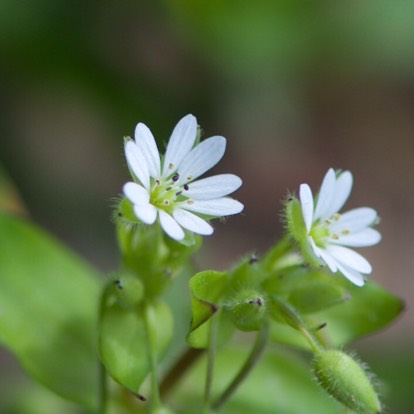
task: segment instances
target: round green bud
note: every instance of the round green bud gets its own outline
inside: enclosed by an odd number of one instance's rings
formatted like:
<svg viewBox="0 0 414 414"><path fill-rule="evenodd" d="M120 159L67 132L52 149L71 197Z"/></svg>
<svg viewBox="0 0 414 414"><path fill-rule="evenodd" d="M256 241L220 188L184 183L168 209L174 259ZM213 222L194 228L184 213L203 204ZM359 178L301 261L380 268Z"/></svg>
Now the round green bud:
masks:
<svg viewBox="0 0 414 414"><path fill-rule="evenodd" d="M118 297L121 302L122 303L128 306L133 306L137 305L142 301L144 294L144 287L142 282L138 278L131 275L123 275L115 280L113 283Z"/></svg>
<svg viewBox="0 0 414 414"><path fill-rule="evenodd" d="M225 307L230 313L231 319L238 329L245 331L250 331L259 330L267 313L267 302L262 293L252 289L244 289L237 293Z"/></svg>
<svg viewBox="0 0 414 414"><path fill-rule="evenodd" d="M377 395L366 373L361 365L350 356L343 352L338 350L328 350L317 354L313 361L313 371L320 385L332 396L345 405L359 414L377 414L381 413L381 405Z"/></svg>

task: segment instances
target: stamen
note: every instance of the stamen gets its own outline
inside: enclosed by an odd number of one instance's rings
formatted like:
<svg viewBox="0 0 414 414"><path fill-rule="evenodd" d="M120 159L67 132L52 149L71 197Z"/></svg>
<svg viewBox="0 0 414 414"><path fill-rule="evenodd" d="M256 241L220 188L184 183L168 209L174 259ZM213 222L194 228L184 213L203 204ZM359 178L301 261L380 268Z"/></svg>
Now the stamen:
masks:
<svg viewBox="0 0 414 414"><path fill-rule="evenodd" d="M188 184L184 184L183 189L184 187L184 190L188 191L189 189L189 188Z"/></svg>
<svg viewBox="0 0 414 414"><path fill-rule="evenodd" d="M339 213L335 213L332 218L336 221L338 221L340 219L341 215Z"/></svg>
<svg viewBox="0 0 414 414"><path fill-rule="evenodd" d="M188 199L187 202L187 204L191 205L194 204L194 201L190 199Z"/></svg>
<svg viewBox="0 0 414 414"><path fill-rule="evenodd" d="M349 235L350 234L350 230L348 229L343 229L341 233L344 235Z"/></svg>
<svg viewBox="0 0 414 414"><path fill-rule="evenodd" d="M191 181L193 179L193 175L192 177L191 175L187 177L187 180Z"/></svg>
<svg viewBox="0 0 414 414"><path fill-rule="evenodd" d="M177 182L179 179L179 174L177 173L172 177L172 181L175 182Z"/></svg>
<svg viewBox="0 0 414 414"><path fill-rule="evenodd" d="M331 238L335 240L339 240L339 235L335 233L334 232L331 236Z"/></svg>
<svg viewBox="0 0 414 414"><path fill-rule="evenodd" d="M167 206L170 204L170 201L168 200L164 200L163 203L166 207Z"/></svg>
<svg viewBox="0 0 414 414"><path fill-rule="evenodd" d="M331 221L328 219L326 219L324 223L325 223L326 226L330 226L331 225Z"/></svg>
<svg viewBox="0 0 414 414"><path fill-rule="evenodd" d="M174 169L174 165L171 163L169 163L168 167L170 170Z"/></svg>
<svg viewBox="0 0 414 414"><path fill-rule="evenodd" d="M170 187L166 188L166 191L170 191L172 189L171 185Z"/></svg>
<svg viewBox="0 0 414 414"><path fill-rule="evenodd" d="M157 185L160 185L160 181L161 180L157 179L155 181Z"/></svg>
<svg viewBox="0 0 414 414"><path fill-rule="evenodd" d="M178 191L175 195L178 197L179 196L182 194L182 191Z"/></svg>

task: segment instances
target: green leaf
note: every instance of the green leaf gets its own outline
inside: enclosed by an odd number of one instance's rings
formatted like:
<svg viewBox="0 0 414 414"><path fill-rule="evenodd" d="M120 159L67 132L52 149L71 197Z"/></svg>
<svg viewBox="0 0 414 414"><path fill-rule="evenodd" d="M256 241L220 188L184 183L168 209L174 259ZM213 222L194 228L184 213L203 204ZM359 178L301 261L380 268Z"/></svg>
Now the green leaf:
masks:
<svg viewBox="0 0 414 414"><path fill-rule="evenodd" d="M14 353L27 372L44 385L63 397L92 408L96 405L96 399L98 384L98 359L96 349L96 332L100 285L97 273L56 241L29 222L0 213L0 342Z"/></svg>
<svg viewBox="0 0 414 414"><path fill-rule="evenodd" d="M401 299L385 290L384 288L370 281L363 287L352 286L349 290L351 295L351 299L344 303L314 315L315 319L328 325L324 329L324 335L327 335L332 345L337 346L345 345L360 337L368 335L382 329L396 319L402 311L404 307Z"/></svg>
<svg viewBox="0 0 414 414"><path fill-rule="evenodd" d="M150 370L150 364L149 341L152 345L151 349L156 355L158 361L162 358L171 340L173 333L173 320L169 307L163 302L146 303L140 306L124 306L111 291L112 286L109 285L103 305L100 326L100 337L99 344L102 361L111 377L136 394Z"/></svg>

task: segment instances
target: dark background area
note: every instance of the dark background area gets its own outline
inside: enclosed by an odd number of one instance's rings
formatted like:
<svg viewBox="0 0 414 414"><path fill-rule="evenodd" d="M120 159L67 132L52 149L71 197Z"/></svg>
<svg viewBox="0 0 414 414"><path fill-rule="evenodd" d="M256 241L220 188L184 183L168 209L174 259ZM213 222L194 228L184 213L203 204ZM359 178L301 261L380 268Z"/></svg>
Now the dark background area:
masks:
<svg viewBox="0 0 414 414"><path fill-rule="evenodd" d="M247 251L263 252L284 231L279 219L286 190L295 191L301 182L308 182L316 191L328 167L352 170L355 186L347 208L368 205L377 209L382 219L379 229L384 236L380 246L362 251L374 266L372 278L403 298L408 306L403 316L389 329L357 344L360 353L386 382L386 401L392 414L413 412L409 381L414 374L413 346L414 240L414 186L413 181L414 125L414 2L385 0L348 2L182 0L148 1L85 1L42 0L24 1L2 0L0 4L0 162L17 186L32 217L106 273L117 268L118 259L110 206L129 176L123 154L123 136L132 134L137 121L148 124L162 148L177 121L187 113L195 114L206 135L223 135L229 140L225 158L213 172L233 172L244 179L244 186L234 195L247 206L243 214L215 224L215 236L205 240L205 256L197 258L202 265L219 269L229 266Z"/></svg>

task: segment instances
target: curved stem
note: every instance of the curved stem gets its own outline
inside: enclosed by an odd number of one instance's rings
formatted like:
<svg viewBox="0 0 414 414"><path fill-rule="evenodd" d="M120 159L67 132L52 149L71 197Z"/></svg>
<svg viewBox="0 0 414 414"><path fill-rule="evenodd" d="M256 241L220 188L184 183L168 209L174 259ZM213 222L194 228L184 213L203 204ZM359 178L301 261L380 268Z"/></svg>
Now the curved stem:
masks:
<svg viewBox="0 0 414 414"><path fill-rule="evenodd" d="M108 385L106 371L104 366L101 361L99 364L99 392L98 413L101 414L106 414L107 410Z"/></svg>
<svg viewBox="0 0 414 414"><path fill-rule="evenodd" d="M219 320L220 312L211 319L211 323L210 327L207 360L207 367L205 387L204 396L204 408L208 409L210 405L212 385L213 381L214 371L215 357L216 353L217 339Z"/></svg>
<svg viewBox="0 0 414 414"><path fill-rule="evenodd" d="M255 343L248 358L245 362L236 376L220 396L213 404L212 407L214 410L218 410L232 395L245 379L257 363L262 355L264 349L267 342L269 328L267 323L265 323L262 328L257 334Z"/></svg>
<svg viewBox="0 0 414 414"><path fill-rule="evenodd" d="M205 351L201 349L188 348L179 358L169 370L161 382L160 386L160 390L161 398L165 398L165 397L177 383L199 358Z"/></svg>

